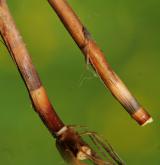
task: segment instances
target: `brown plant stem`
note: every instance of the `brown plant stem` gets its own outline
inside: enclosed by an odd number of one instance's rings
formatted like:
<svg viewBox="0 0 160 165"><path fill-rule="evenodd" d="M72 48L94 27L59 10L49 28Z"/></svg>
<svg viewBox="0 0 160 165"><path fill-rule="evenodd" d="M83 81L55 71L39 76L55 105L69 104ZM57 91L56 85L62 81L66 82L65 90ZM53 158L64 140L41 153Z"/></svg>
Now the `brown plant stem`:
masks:
<svg viewBox="0 0 160 165"><path fill-rule="evenodd" d="M152 119L150 116L137 101L130 92L121 80L112 69L109 65L103 53L97 45L95 41L91 38L90 34L81 22L80 20L71 7L67 2L67 0L48 0L49 3L55 11L66 28L78 46L85 56L85 57L90 63L96 72L97 72L107 88L111 91L112 95L118 100L131 116L133 118L141 125L144 125L152 121Z"/></svg>
<svg viewBox="0 0 160 165"><path fill-rule="evenodd" d="M63 123L56 113L49 100L45 90L35 69L35 68L32 63L30 56L20 35L17 29L13 19L10 13L5 0L0 0L0 33L10 54L12 58L15 62L20 73L28 90L33 106L35 110L39 115L47 127L53 135L61 129L64 125Z"/></svg>
<svg viewBox="0 0 160 165"><path fill-rule="evenodd" d="M58 116L52 106L49 100L45 90L43 86L32 62L29 54L22 39L11 15L5 0L0 0L0 34L7 48L9 53L14 61L20 73L29 93L33 106L36 112L37 112L47 128L48 128L52 135L54 135L56 139L56 144L57 148L61 154L65 161L72 165L85 165L87 164L81 161L86 159L91 160L93 164L98 165L106 165L106 163L112 165L109 160L102 160L98 155L81 137L79 133L73 128L65 125ZM124 163L116 156L111 155L107 149L108 154L112 157L113 161L120 165Z"/></svg>

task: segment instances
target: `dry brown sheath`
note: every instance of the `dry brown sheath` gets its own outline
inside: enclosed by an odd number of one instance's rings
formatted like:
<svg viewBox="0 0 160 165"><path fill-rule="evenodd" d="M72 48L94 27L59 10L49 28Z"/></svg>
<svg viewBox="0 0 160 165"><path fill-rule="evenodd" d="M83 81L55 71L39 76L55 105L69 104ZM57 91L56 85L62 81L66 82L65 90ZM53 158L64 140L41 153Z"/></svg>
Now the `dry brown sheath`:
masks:
<svg viewBox="0 0 160 165"><path fill-rule="evenodd" d="M68 131L68 129L63 123L58 116L52 106L49 100L45 90L35 69L28 52L22 39L15 25L13 18L12 18L5 0L0 0L0 33L7 48L11 56L15 62L20 73L25 83L27 88L34 108L37 113L38 113L45 125L50 131L52 135L54 135L59 143L61 142L60 137L61 133L65 135ZM71 165L74 159L74 165L83 165L75 158L70 157L70 163ZM85 145L81 139L78 140L81 142L81 144ZM64 142L65 144L65 139Z"/></svg>
<svg viewBox="0 0 160 165"><path fill-rule="evenodd" d="M31 59L23 41L16 27L12 17L11 16L8 8L4 0L0 0L0 33L10 54L15 62L22 77L27 87L30 97L32 101L33 105L34 108L41 118L52 134L54 134L60 130L64 125L63 123L58 116L52 106L49 100L45 90L34 67L32 63Z"/></svg>
<svg viewBox="0 0 160 165"><path fill-rule="evenodd" d="M121 80L112 69L109 65L103 53L92 38L87 30L83 25L80 20L66 0L48 0L48 1L57 14L64 25L74 40L85 56L85 57L90 63L94 69L99 75L108 89L110 90L112 94L120 103L127 111L131 116L133 118L141 125L145 125L153 120L152 119L151 117L143 108L137 101L130 92Z"/></svg>

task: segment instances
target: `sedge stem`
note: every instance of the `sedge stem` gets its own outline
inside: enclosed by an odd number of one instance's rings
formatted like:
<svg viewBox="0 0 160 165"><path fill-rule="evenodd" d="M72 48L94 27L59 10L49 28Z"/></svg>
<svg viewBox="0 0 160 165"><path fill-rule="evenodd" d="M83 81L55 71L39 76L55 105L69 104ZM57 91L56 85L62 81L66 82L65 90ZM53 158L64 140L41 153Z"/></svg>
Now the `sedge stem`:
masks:
<svg viewBox="0 0 160 165"><path fill-rule="evenodd" d="M85 26L83 25L78 17L74 11L71 7L67 2L67 0L48 0L49 3L59 17L61 21L72 37L75 42L83 53L85 57L90 63L94 69L98 74L103 81L105 85L110 91L114 97L115 97L131 116L134 119L141 125L145 125L150 122L152 122L152 118L151 117L138 102L125 85L113 70L108 63L103 53L96 43L91 37Z"/></svg>
<svg viewBox="0 0 160 165"><path fill-rule="evenodd" d="M27 88L34 108L37 113L38 113L42 120L53 135L61 129L64 125L63 123L55 111L49 100L45 90L41 82L38 74L33 64L30 56L27 50L20 34L11 15L5 0L0 0L0 34L9 52L9 53L16 64L19 72Z"/></svg>

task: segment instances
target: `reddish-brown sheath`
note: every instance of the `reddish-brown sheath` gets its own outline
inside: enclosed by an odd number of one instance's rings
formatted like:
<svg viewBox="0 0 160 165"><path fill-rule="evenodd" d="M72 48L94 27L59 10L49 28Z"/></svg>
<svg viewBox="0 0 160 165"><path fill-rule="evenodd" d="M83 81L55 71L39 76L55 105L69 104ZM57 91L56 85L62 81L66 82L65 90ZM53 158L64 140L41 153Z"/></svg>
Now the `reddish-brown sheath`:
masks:
<svg viewBox="0 0 160 165"><path fill-rule="evenodd" d="M48 0L48 1L57 14L64 25L76 43L83 53L85 57L90 63L94 69L99 75L108 89L109 89L112 94L135 120L141 125L143 125L152 121L151 117L141 106L135 98L130 92L125 85L116 74L109 65L103 53L96 43L91 37L85 26L82 24L80 20L66 0ZM138 111L143 109L139 114Z"/></svg>
<svg viewBox="0 0 160 165"><path fill-rule="evenodd" d="M32 63L30 56L22 39L22 38L19 33L14 22L13 18L12 18L6 3L5 0L1 0L0 3L0 33L7 48L13 60L14 60L27 88L35 110L39 115L45 124L52 134L54 134L60 130L64 125L63 123L53 108L49 100L45 90L41 82L33 64Z"/></svg>

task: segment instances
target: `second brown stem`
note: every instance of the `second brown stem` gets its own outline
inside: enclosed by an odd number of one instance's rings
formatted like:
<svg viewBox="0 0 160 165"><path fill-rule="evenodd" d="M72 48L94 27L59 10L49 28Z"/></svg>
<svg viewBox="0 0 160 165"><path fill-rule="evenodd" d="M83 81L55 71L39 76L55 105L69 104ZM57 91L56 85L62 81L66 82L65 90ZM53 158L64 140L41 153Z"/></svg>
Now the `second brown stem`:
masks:
<svg viewBox="0 0 160 165"><path fill-rule="evenodd" d="M48 0L48 1L57 14L61 20L65 27L71 35L74 40L87 59L103 81L105 85L110 91L114 97L118 100L131 116L133 118L141 125L145 125L150 122L152 122L152 118L150 116L138 102L125 85L113 70L108 63L103 53L96 43L91 37L85 26L82 24L80 20L66 0Z"/></svg>

